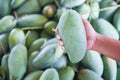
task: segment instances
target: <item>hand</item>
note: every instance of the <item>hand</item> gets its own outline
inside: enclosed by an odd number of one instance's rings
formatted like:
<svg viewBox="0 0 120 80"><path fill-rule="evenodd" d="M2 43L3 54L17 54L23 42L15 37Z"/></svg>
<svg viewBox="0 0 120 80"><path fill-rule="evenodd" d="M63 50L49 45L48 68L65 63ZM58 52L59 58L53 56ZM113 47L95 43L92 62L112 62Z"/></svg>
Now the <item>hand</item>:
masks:
<svg viewBox="0 0 120 80"><path fill-rule="evenodd" d="M83 22L86 34L87 40L87 49L90 50L91 50L95 43L95 39L96 41L97 34L90 23L88 22L90 21L88 21L82 17L81 18ZM65 50L64 43L63 43L61 38L59 34L55 36L57 37L56 38L58 39L59 43L61 46L63 50ZM59 33L58 27L57 29L56 27L56 32Z"/></svg>

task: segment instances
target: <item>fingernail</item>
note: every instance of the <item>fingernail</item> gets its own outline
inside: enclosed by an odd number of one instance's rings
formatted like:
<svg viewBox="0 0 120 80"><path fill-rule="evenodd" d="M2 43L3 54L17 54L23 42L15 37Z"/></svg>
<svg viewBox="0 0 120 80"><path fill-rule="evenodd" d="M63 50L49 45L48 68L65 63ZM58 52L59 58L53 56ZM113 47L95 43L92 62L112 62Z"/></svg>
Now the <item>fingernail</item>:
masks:
<svg viewBox="0 0 120 80"><path fill-rule="evenodd" d="M56 35L56 37L59 41L61 39L59 35Z"/></svg>

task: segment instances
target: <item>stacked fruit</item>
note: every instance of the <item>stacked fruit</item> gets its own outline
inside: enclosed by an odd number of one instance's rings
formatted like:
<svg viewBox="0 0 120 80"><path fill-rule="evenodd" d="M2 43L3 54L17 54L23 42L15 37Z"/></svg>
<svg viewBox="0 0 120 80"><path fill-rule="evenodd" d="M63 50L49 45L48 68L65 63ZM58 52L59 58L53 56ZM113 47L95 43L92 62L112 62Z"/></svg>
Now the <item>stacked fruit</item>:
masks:
<svg viewBox="0 0 120 80"><path fill-rule="evenodd" d="M120 80L119 74L120 72L120 63L112 59L102 55L98 52L91 50L86 50L86 37L85 33L84 26L80 18L80 15L89 20L89 21L93 26L96 31L101 34L114 39L119 40L120 28L120 9L119 0L113 1L115 0L0 0L0 64L0 80ZM61 36L64 42L66 49L66 51L63 50L59 44L57 38L56 40L56 36L55 29L57 26ZM74 33L69 33L72 31Z"/></svg>

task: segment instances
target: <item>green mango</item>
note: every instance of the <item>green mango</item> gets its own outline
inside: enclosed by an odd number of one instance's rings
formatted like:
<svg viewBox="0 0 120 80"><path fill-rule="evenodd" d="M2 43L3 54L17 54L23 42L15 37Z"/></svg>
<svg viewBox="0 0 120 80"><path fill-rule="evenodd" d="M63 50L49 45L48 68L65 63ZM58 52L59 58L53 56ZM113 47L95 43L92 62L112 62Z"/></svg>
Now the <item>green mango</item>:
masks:
<svg viewBox="0 0 120 80"><path fill-rule="evenodd" d="M44 71L35 71L33 72L32 72L28 74L26 75L28 76L24 76L26 77L22 80L39 80L39 79L41 76L43 72Z"/></svg>
<svg viewBox="0 0 120 80"><path fill-rule="evenodd" d="M8 49L8 45L9 47L8 42L8 33L2 33L4 34L0 34L0 56L4 54L2 53L6 54L5 53Z"/></svg>
<svg viewBox="0 0 120 80"><path fill-rule="evenodd" d="M39 51L41 47L46 41L46 39L44 38L40 38L36 40L31 44L31 45L29 49L29 54L30 54L35 51Z"/></svg>
<svg viewBox="0 0 120 80"><path fill-rule="evenodd" d="M25 3L20 6L17 10L17 14L20 16L26 14L33 14L38 13L41 9L40 5L38 0L27 0Z"/></svg>
<svg viewBox="0 0 120 80"><path fill-rule="evenodd" d="M43 9L42 11L43 15L44 15L49 18L51 18L55 15L56 11L56 6L54 5L46 5Z"/></svg>
<svg viewBox="0 0 120 80"><path fill-rule="evenodd" d="M0 18L10 14L11 13L10 2L12 0L0 0Z"/></svg>
<svg viewBox="0 0 120 80"><path fill-rule="evenodd" d="M75 9L81 16L87 19L88 19L88 18L90 14L91 9L89 5L85 3L81 5Z"/></svg>
<svg viewBox="0 0 120 80"><path fill-rule="evenodd" d="M37 31L33 30L32 29L26 38L26 43L25 41L27 48L30 48L31 44L37 39L39 38L39 33Z"/></svg>
<svg viewBox="0 0 120 80"><path fill-rule="evenodd" d="M5 74L4 70L0 65L0 77L1 79L0 80L5 80Z"/></svg>
<svg viewBox="0 0 120 80"><path fill-rule="evenodd" d="M15 46L14 46L10 53L8 60L8 64L9 72L10 80L22 80L23 77L26 72L27 68L27 58L28 60L27 56L28 54L27 53L27 49L23 44L19 44Z"/></svg>
<svg viewBox="0 0 120 80"><path fill-rule="evenodd" d="M67 9L63 7L59 8L57 10L56 16L57 14L58 21L62 15L66 10L67 12Z"/></svg>
<svg viewBox="0 0 120 80"><path fill-rule="evenodd" d="M25 2L27 0L12 0L10 5L12 5L10 6L14 9L17 8Z"/></svg>
<svg viewBox="0 0 120 80"><path fill-rule="evenodd" d="M57 71L53 68L49 68L51 69L46 69L43 73L39 79L40 80L59 80L59 76Z"/></svg>
<svg viewBox="0 0 120 80"><path fill-rule="evenodd" d="M4 17L0 20L0 33L7 32L13 29L16 25L16 21L14 17L10 15L8 15Z"/></svg>
<svg viewBox="0 0 120 80"><path fill-rule="evenodd" d="M98 18L99 16L99 11L100 7L98 2L95 1L91 3L90 6L91 10L89 18L93 20Z"/></svg>
<svg viewBox="0 0 120 80"><path fill-rule="evenodd" d="M100 55L101 54L97 52L92 50L88 50L85 55L85 57L81 60L83 61L81 61L84 66L85 67L89 69L94 71L95 72L99 75L101 76L103 73L103 68L104 70L103 66L103 62L102 59ZM99 65L99 66L98 67L98 65Z"/></svg>
<svg viewBox="0 0 120 80"><path fill-rule="evenodd" d="M48 45L52 44L56 43L54 44L58 43L58 40L56 38L52 38L50 39L44 43L41 47L41 49L47 46Z"/></svg>
<svg viewBox="0 0 120 80"><path fill-rule="evenodd" d="M40 4L42 7L55 1L53 0L39 0L40 2Z"/></svg>
<svg viewBox="0 0 120 80"><path fill-rule="evenodd" d="M100 2L104 0L88 0L91 2L96 2L94 1Z"/></svg>
<svg viewBox="0 0 120 80"><path fill-rule="evenodd" d="M110 58L103 56L104 70L103 74L103 78L106 80L116 80L117 72L117 66L116 61Z"/></svg>
<svg viewBox="0 0 120 80"><path fill-rule="evenodd" d="M120 13L120 7L115 14L113 19L113 23L120 35L120 15L119 17Z"/></svg>
<svg viewBox="0 0 120 80"><path fill-rule="evenodd" d="M111 22L112 22L113 18L114 15L116 10L117 10L118 7L114 7L114 8L108 10L102 11L100 13L100 18L103 18ZM110 0L112 1L104 0L106 1L103 1L100 3L100 7L103 8L115 6L117 6L117 2Z"/></svg>
<svg viewBox="0 0 120 80"><path fill-rule="evenodd" d="M91 70L87 69L81 69L78 74L78 76L79 80L105 80L103 78L98 75L98 74ZM109 79L108 78L108 80L109 80Z"/></svg>
<svg viewBox="0 0 120 80"><path fill-rule="evenodd" d="M61 68L57 70L59 75L60 80L73 80L75 75L75 73L73 69L74 68L72 68L68 66L67 67Z"/></svg>
<svg viewBox="0 0 120 80"><path fill-rule="evenodd" d="M8 63L9 54L6 54L2 57L1 66L3 68L5 72L5 79L8 80L9 76Z"/></svg>
<svg viewBox="0 0 120 80"><path fill-rule="evenodd" d="M30 27L39 26L40 28L47 22L47 18L44 16L40 14L30 14L32 15L27 15L19 19L18 18L17 25L20 27Z"/></svg>
<svg viewBox="0 0 120 80"><path fill-rule="evenodd" d="M12 30L9 35L9 46L11 50L15 45L20 43L25 44L25 35L23 30L18 28L16 28Z"/></svg>
<svg viewBox="0 0 120 80"><path fill-rule="evenodd" d="M40 37L42 38L51 39L49 38L53 37L48 34L43 30L42 32L41 30Z"/></svg>
<svg viewBox="0 0 120 80"><path fill-rule="evenodd" d="M86 1L84 0L61 0L60 2L63 8L64 7L69 7L69 8L78 6L84 3Z"/></svg>
<svg viewBox="0 0 120 80"><path fill-rule="evenodd" d="M86 35L83 23L80 17L79 13L78 13L74 10L67 10L61 17L57 27L58 27L59 31L59 33L63 42L67 53L69 58L72 63L77 63L82 60L85 54L86 50ZM79 35L81 37L78 37L78 33Z"/></svg>
<svg viewBox="0 0 120 80"><path fill-rule="evenodd" d="M44 31L50 35L53 36L55 35L55 31L51 30L54 29L57 27L57 22L55 21L51 21L47 22L44 26Z"/></svg>
<svg viewBox="0 0 120 80"><path fill-rule="evenodd" d="M118 68L117 72L117 76L116 80L120 80L120 68Z"/></svg>
<svg viewBox="0 0 120 80"><path fill-rule="evenodd" d="M37 51L32 52L29 56L28 61L28 72L30 72L35 70L37 69L33 67L32 63L33 59L37 56L39 52Z"/></svg>
<svg viewBox="0 0 120 80"><path fill-rule="evenodd" d="M105 36L118 40L119 39L119 35L117 31L111 23L104 19L100 18L101 19L97 19L92 22L92 24L95 30L99 33Z"/></svg>
<svg viewBox="0 0 120 80"><path fill-rule="evenodd" d="M53 67L57 69L62 68L67 66L67 57L64 55L62 55L53 65Z"/></svg>

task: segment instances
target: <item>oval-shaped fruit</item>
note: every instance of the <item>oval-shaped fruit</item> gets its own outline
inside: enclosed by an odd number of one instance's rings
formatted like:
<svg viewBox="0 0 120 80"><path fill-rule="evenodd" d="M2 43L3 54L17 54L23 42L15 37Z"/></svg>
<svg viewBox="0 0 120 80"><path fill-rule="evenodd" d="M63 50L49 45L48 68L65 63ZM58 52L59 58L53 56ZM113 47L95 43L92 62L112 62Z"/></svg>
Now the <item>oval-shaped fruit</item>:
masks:
<svg viewBox="0 0 120 80"><path fill-rule="evenodd" d="M74 68L72 68L68 66L67 67L61 68L57 70L59 75L60 80L73 80L75 75L75 73L73 69Z"/></svg>
<svg viewBox="0 0 120 80"><path fill-rule="evenodd" d="M0 75L0 80L5 80L5 74L4 70L0 65L0 73L1 77Z"/></svg>
<svg viewBox="0 0 120 80"><path fill-rule="evenodd" d="M58 73L54 68L50 68L50 69L45 70L41 76L39 80L60 80L59 77Z"/></svg>
<svg viewBox="0 0 120 80"><path fill-rule="evenodd" d="M120 7L115 14L114 16L113 23L120 35L120 15L119 17L120 13Z"/></svg>
<svg viewBox="0 0 120 80"><path fill-rule="evenodd" d="M116 80L120 80L120 68L118 68L117 72L117 76Z"/></svg>
<svg viewBox="0 0 120 80"><path fill-rule="evenodd" d="M12 0L0 0L0 18L10 14L11 13L10 2Z"/></svg>
<svg viewBox="0 0 120 80"><path fill-rule="evenodd" d="M43 72L44 71L35 71L30 73L26 76L25 77L23 80L39 80L39 79L41 76Z"/></svg>
<svg viewBox="0 0 120 80"><path fill-rule="evenodd" d="M37 0L28 0L17 9L17 13L19 16L27 14L34 14L39 12L41 8L39 4L39 1Z"/></svg>
<svg viewBox="0 0 120 80"><path fill-rule="evenodd" d="M51 36L43 30L42 32L41 30L40 37L43 38L49 39L53 36Z"/></svg>
<svg viewBox="0 0 120 80"><path fill-rule="evenodd" d="M30 14L32 15L27 15L19 19L18 18L17 25L20 27L29 27L40 26L40 27L44 25L47 21L47 18L45 16L38 14Z"/></svg>
<svg viewBox="0 0 120 80"><path fill-rule="evenodd" d="M79 13L75 12L77 11L72 10L68 10L64 13L62 14L64 15L62 15L58 24L59 33L61 37L64 44L65 48L70 60L72 63L76 63L82 60L85 54L86 48L86 35L83 23L80 17Z"/></svg>
<svg viewBox="0 0 120 80"><path fill-rule="evenodd" d="M105 80L101 78L98 74L91 70L87 69L81 69L79 72L78 76L79 80Z"/></svg>
<svg viewBox="0 0 120 80"><path fill-rule="evenodd" d="M28 60L27 56L28 54L27 53L27 49L23 44L19 44L15 46L14 46L10 53L8 60L8 64L9 72L10 80L16 80L14 79L18 80L22 80L23 77L27 69L27 58Z"/></svg>
<svg viewBox="0 0 120 80"><path fill-rule="evenodd" d="M9 35L9 46L11 50L15 45L20 43L25 44L25 35L23 30L18 28L16 28L12 30Z"/></svg>
<svg viewBox="0 0 120 80"><path fill-rule="evenodd" d="M67 9L63 7L59 8L57 10L57 17L59 20L61 16Z"/></svg>
<svg viewBox="0 0 120 80"><path fill-rule="evenodd" d="M88 50L85 55L85 57L81 60L83 61L81 61L84 66L85 67L92 70L98 74L98 75L102 76L103 72L103 64L102 59L99 53L95 51L91 50ZM99 65L99 66L98 67L98 65Z"/></svg>
<svg viewBox="0 0 120 80"><path fill-rule="evenodd" d="M31 44L31 45L29 49L29 54L30 54L34 51L39 51L41 47L46 41L46 39L44 38L40 38L36 40Z"/></svg>
<svg viewBox="0 0 120 80"><path fill-rule="evenodd" d="M4 17L0 20L0 33L7 32L13 29L16 25L16 21L14 17L9 15Z"/></svg>
<svg viewBox="0 0 120 80"><path fill-rule="evenodd" d="M83 17L87 19L88 19L88 18L90 14L90 10L91 12L90 6L87 4L85 3L76 8L77 12Z"/></svg>
<svg viewBox="0 0 120 80"><path fill-rule="evenodd" d="M30 31L30 32L26 38L26 45L28 49L34 41L39 38L39 33L37 31L34 30Z"/></svg>
<svg viewBox="0 0 120 80"><path fill-rule="evenodd" d="M103 74L103 78L106 80L116 80L117 72L117 66L116 61L110 58L103 56L104 70Z"/></svg>
<svg viewBox="0 0 120 80"><path fill-rule="evenodd" d="M2 57L1 66L4 70L5 72L5 79L8 80L9 76L8 63L9 54L7 54Z"/></svg>
<svg viewBox="0 0 120 80"><path fill-rule="evenodd" d="M113 20L113 18L114 14L118 7L113 7L113 8L108 10L102 11L100 13L100 18L103 18L107 20L112 22ZM109 1L107 0L103 0L105 1L100 2L100 7L103 8L115 6L119 5L113 0Z"/></svg>
<svg viewBox="0 0 120 80"><path fill-rule="evenodd" d="M8 49L8 45L9 47L8 42L8 34L6 33L4 33L0 35L0 56L4 54L2 53L6 54L5 53Z"/></svg>
<svg viewBox="0 0 120 80"><path fill-rule="evenodd" d="M48 5L44 7L42 12L46 17L50 18L54 16L56 12L56 7L53 5Z"/></svg>
<svg viewBox="0 0 120 80"><path fill-rule="evenodd" d="M84 0L62 0L60 1L62 6L65 7L69 7L69 8L78 6L84 3L86 1Z"/></svg>
<svg viewBox="0 0 120 80"><path fill-rule="evenodd" d="M52 36L56 35L55 34L55 31L51 30L54 29L57 27L57 22L55 21L50 21L48 22L44 25L44 28L45 32Z"/></svg>
<svg viewBox="0 0 120 80"><path fill-rule="evenodd" d="M55 1L53 0L39 0L40 2L40 4L42 7Z"/></svg>
<svg viewBox="0 0 120 80"><path fill-rule="evenodd" d="M119 39L119 35L117 31L111 23L104 19L101 18L99 19L94 20L92 24L95 30L99 33L108 37L118 40Z"/></svg>
<svg viewBox="0 0 120 80"><path fill-rule="evenodd" d="M11 7L14 9L18 7L23 4L26 0L12 0L11 3Z"/></svg>

